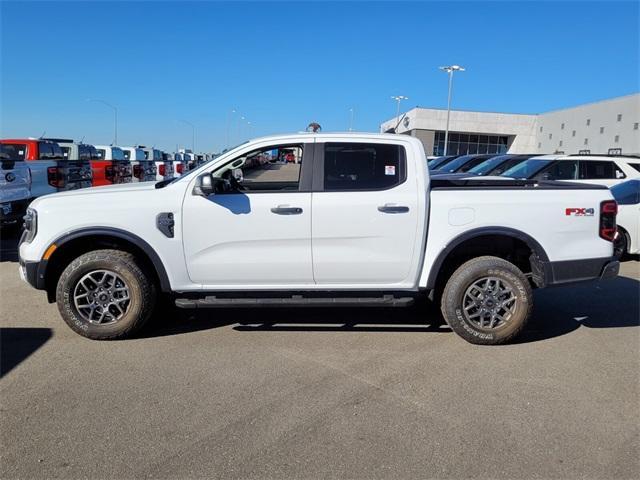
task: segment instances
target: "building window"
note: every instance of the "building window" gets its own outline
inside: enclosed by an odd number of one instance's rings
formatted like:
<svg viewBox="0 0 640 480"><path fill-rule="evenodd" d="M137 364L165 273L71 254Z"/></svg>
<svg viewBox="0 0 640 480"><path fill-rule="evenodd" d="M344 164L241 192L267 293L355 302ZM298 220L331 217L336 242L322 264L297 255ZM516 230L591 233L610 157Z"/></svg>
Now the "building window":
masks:
<svg viewBox="0 0 640 480"><path fill-rule="evenodd" d="M588 145L588 138L585 138L584 141L584 145Z"/></svg>
<svg viewBox="0 0 640 480"><path fill-rule="evenodd" d="M563 146L563 142L561 139L559 142L559 146L562 147Z"/></svg>
<svg viewBox="0 0 640 480"><path fill-rule="evenodd" d="M615 143L619 143L619 135L615 135L614 140Z"/></svg>
<svg viewBox="0 0 640 480"><path fill-rule="evenodd" d="M622 114L618 114L617 117L617 121L620 122L621 122L622 118Z"/></svg>
<svg viewBox="0 0 640 480"><path fill-rule="evenodd" d="M564 130L565 126L565 125L563 122L561 125L561 130Z"/></svg>
<svg viewBox="0 0 640 480"><path fill-rule="evenodd" d="M604 127L600 127L600 134L603 134L604 132Z"/></svg>
<svg viewBox="0 0 640 480"><path fill-rule="evenodd" d="M638 130L639 128L639 123L637 122L635 123L634 124L634 130Z"/></svg>
<svg viewBox="0 0 640 480"><path fill-rule="evenodd" d="M540 150L541 146L541 142L538 143L538 147Z"/></svg>
<svg viewBox="0 0 640 480"><path fill-rule="evenodd" d="M574 129L572 132L572 137L575 137L576 136L576 132Z"/></svg>
<svg viewBox="0 0 640 480"><path fill-rule="evenodd" d="M547 138L552 139L552 133L549 133L549 137Z"/></svg>
<svg viewBox="0 0 640 480"><path fill-rule="evenodd" d="M543 126L540 126L539 131L542 132L543 130Z"/></svg>
<svg viewBox="0 0 640 480"><path fill-rule="evenodd" d="M502 154L507 152L508 144L508 136L492 135L481 135L456 132L450 132L448 139L447 154L454 155L479 154ZM444 140L445 132L436 130L434 140L434 155L444 155Z"/></svg>
<svg viewBox="0 0 640 480"><path fill-rule="evenodd" d="M590 119L587 119L586 124L588 126L590 126Z"/></svg>

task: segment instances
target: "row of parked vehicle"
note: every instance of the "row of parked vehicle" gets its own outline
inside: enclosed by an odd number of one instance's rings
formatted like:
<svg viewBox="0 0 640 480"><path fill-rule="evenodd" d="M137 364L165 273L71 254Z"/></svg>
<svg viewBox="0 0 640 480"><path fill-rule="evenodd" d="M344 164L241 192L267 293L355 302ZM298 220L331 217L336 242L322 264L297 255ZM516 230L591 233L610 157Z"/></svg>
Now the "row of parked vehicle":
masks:
<svg viewBox="0 0 640 480"><path fill-rule="evenodd" d="M552 180L605 185L609 187L618 204L618 229L614 242L615 251L618 256L629 254L640 254L640 156L613 154L584 155L551 155L527 154L477 155L473 154L430 157L428 163L431 178L450 178L464 180L464 178L483 176L488 178L503 177L537 181L544 180Z"/></svg>
<svg viewBox="0 0 640 480"><path fill-rule="evenodd" d="M109 145L91 145L69 139L51 138L29 138L25 139L0 139L0 225L8 225L20 223L28 205L33 199L47 194L96 186L136 182L155 181L175 178L209 160L213 156L203 153L196 154L188 150L181 150L175 153L167 153L157 149L140 145L129 147L121 147Z"/></svg>

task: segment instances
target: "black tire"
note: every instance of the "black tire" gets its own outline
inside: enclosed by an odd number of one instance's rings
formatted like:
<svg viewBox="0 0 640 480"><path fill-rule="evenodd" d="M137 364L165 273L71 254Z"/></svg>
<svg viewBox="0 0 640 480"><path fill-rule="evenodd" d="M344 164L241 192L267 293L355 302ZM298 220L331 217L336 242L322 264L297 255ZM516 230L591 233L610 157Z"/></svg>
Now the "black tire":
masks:
<svg viewBox="0 0 640 480"><path fill-rule="evenodd" d="M473 259L460 266L449 278L442 295L441 310L446 321L453 331L470 343L482 345L495 345L507 343L514 339L524 328L530 316L533 305L532 289L529 282L522 272L514 264L497 257L486 256ZM494 295L495 285L502 285L504 289L500 295ZM499 314L507 318L503 321L498 319ZM501 305L508 300L508 308ZM492 315L492 307L498 315ZM481 292L482 288L488 288L491 292L487 290ZM487 284L485 279L495 279L491 280ZM479 296L472 295L477 292Z"/></svg>
<svg viewBox="0 0 640 480"><path fill-rule="evenodd" d="M97 340L111 340L129 338L141 329L151 316L154 308L156 297L156 288L152 280L136 262L133 255L123 251L106 249L88 252L78 257L68 265L59 278L56 291L56 298L59 311L66 323L77 333L85 337ZM128 301L120 304L124 311L117 320L113 317L112 321L100 324L90 321L83 315L77 307L74 298L74 293L81 280L92 273L106 271L116 274L123 281L128 293ZM92 294L98 290L91 290Z"/></svg>

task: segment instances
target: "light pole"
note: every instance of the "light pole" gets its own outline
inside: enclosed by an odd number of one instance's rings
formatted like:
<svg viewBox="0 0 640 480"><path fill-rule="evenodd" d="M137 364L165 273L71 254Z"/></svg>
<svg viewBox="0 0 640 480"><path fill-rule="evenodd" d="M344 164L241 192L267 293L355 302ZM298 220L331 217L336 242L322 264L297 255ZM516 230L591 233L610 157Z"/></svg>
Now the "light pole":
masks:
<svg viewBox="0 0 640 480"><path fill-rule="evenodd" d="M231 116L236 113L236 109L231 109L227 114L226 136L226 143L225 147L228 148L230 145L230 140Z"/></svg>
<svg viewBox="0 0 640 480"><path fill-rule="evenodd" d="M242 141L241 132L241 122L243 122L245 121L245 117L243 116L239 116L237 123L237 130L238 138L238 142L240 142Z"/></svg>
<svg viewBox="0 0 640 480"><path fill-rule="evenodd" d="M194 124L185 120L179 120L182 122L192 127L192 153L196 154L195 153L195 136L196 128Z"/></svg>
<svg viewBox="0 0 640 480"><path fill-rule="evenodd" d="M354 108L350 108L350 118L349 131L353 131L354 115Z"/></svg>
<svg viewBox="0 0 640 480"><path fill-rule="evenodd" d="M400 104L402 100L408 100L409 98L405 96L401 95L397 96L391 96L391 99L395 100L397 102L397 106L396 119L399 123L400 109Z"/></svg>
<svg viewBox="0 0 640 480"><path fill-rule="evenodd" d="M118 145L117 139L118 123L118 111L117 107L103 100L99 99L94 99L90 98L86 100L88 101L97 102L102 104L114 110L114 141L113 145Z"/></svg>
<svg viewBox="0 0 640 480"><path fill-rule="evenodd" d="M453 75L454 71L465 71L465 68L458 65L447 66L439 67L440 70L447 72L449 76L448 87L447 117L445 135L444 146L444 150L443 155L447 156L448 146L448 140L450 117L450 110L452 91L452 85Z"/></svg>

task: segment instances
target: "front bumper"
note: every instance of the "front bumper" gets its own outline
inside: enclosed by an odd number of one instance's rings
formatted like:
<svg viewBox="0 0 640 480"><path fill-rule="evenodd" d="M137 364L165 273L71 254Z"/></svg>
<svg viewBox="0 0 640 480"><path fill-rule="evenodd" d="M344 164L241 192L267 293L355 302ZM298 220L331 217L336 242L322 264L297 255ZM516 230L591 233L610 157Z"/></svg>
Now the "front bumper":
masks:
<svg viewBox="0 0 640 480"><path fill-rule="evenodd" d="M544 286L564 285L567 284L593 280L614 278L618 275L620 264L616 257L607 257L603 258L588 259L554 262L540 262Z"/></svg>
<svg viewBox="0 0 640 480"><path fill-rule="evenodd" d="M44 269L41 270L41 262L26 262L21 259L19 261L19 272L21 279L29 283L33 287L41 290L45 289L44 274Z"/></svg>

